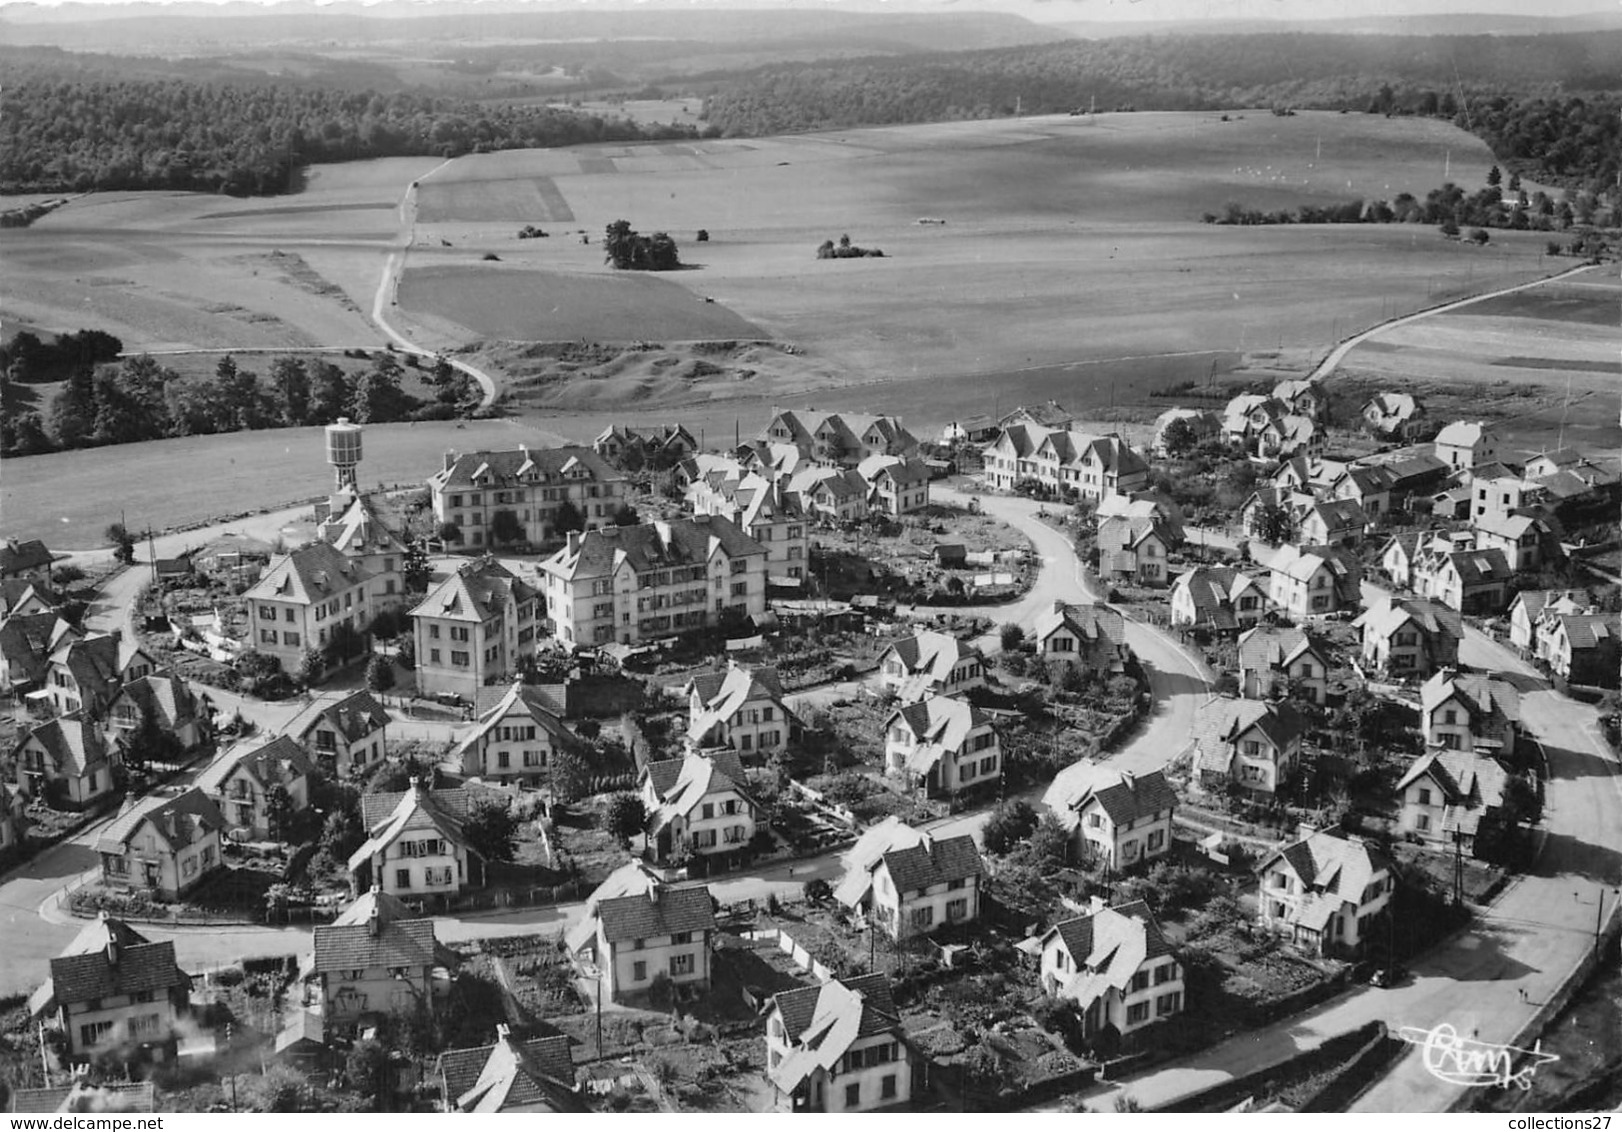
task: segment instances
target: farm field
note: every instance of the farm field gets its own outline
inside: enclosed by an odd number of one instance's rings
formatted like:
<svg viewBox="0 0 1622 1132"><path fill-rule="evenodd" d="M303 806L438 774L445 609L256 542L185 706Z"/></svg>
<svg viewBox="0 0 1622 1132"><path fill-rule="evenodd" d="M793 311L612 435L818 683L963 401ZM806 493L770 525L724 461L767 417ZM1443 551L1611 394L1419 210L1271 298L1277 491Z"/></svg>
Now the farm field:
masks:
<svg viewBox="0 0 1622 1132"><path fill-rule="evenodd" d="M182 438L6 460L0 491L0 515L6 536L45 539L52 549L84 549L104 545L103 530L123 513L131 529L164 529L330 494L333 487L332 471L324 462L323 430L317 427ZM421 484L440 467L442 452L563 443L566 438L529 424L504 419L460 422L422 422L367 426L359 477L362 488Z"/></svg>
<svg viewBox="0 0 1622 1132"><path fill-rule="evenodd" d="M1622 447L1622 364L1619 360L1617 310L1622 301L1622 286L1611 269L1597 267L1571 279L1477 303L1376 334L1349 352L1340 370L1356 377L1421 386L1425 383L1477 383L1496 388L1543 389L1525 415L1505 425L1524 454L1572 442L1601 454ZM1564 407L1565 391L1570 389L1571 408Z"/></svg>

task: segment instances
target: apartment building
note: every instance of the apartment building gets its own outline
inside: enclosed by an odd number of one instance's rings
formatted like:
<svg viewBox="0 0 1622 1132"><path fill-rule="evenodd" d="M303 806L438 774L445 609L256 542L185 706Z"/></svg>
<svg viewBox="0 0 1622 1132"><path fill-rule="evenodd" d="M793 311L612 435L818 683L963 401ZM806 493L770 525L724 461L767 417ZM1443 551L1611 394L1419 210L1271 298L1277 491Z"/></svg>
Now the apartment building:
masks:
<svg viewBox="0 0 1622 1132"><path fill-rule="evenodd" d="M543 610L538 592L491 558L465 564L437 585L410 611L416 650L416 679L419 692L426 695L453 694L471 703L482 686L509 681L517 672L521 659L535 652Z"/></svg>
<svg viewBox="0 0 1622 1132"><path fill-rule="evenodd" d="M315 542L273 559L258 582L242 595L249 615L248 643L258 651L278 659L286 672L296 672L306 649L326 650L338 632L345 631L364 637L378 608L369 601L373 575L327 542Z"/></svg>
<svg viewBox="0 0 1622 1132"><path fill-rule="evenodd" d="M565 536L560 521L577 520L588 531L611 525L625 495L625 478L590 448L573 446L552 448L520 446L517 450L476 452L463 455L446 452L441 470L427 481L436 523L452 523L461 530L463 546L484 550L498 543L503 529L522 533L518 540L534 545L554 543Z"/></svg>

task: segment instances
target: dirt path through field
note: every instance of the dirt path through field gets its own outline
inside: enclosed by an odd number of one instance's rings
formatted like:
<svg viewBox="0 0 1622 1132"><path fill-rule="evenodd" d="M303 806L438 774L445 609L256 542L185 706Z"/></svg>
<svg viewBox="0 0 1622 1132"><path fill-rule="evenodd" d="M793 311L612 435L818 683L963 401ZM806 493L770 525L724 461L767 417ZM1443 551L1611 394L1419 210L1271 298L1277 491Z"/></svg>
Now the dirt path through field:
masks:
<svg viewBox="0 0 1622 1132"><path fill-rule="evenodd" d="M1308 381L1318 381L1329 377L1352 350L1365 341L1376 337L1390 330L1433 316L1447 313L1483 301L1562 281L1589 270L1593 265L1585 264L1552 276L1504 288L1444 304L1387 321L1353 336L1336 346L1318 367L1308 376Z"/></svg>

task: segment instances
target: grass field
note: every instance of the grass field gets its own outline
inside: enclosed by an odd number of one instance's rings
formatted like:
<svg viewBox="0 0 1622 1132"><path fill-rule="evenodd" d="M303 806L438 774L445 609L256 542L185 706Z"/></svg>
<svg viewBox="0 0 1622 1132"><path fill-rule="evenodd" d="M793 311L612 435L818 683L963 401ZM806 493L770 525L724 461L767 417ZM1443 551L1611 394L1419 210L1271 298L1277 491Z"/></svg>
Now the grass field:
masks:
<svg viewBox="0 0 1622 1132"><path fill-rule="evenodd" d="M554 341L576 339L610 343L649 340L695 340L767 337L760 329L717 303L707 303L694 292L671 281L669 274L658 276L631 274L572 276L554 272L481 265L477 267L428 267L406 270L397 293L403 310L420 309L467 327L471 338Z"/></svg>

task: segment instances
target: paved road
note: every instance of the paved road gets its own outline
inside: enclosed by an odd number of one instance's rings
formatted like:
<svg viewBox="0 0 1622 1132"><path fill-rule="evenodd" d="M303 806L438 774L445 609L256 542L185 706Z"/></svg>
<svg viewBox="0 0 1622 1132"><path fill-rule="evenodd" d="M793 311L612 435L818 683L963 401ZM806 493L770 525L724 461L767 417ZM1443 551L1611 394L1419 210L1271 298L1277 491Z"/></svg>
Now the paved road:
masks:
<svg viewBox="0 0 1622 1132"><path fill-rule="evenodd" d="M1551 763L1545 806L1546 848L1531 873L1510 886L1475 924L1413 965L1413 981L1396 989L1356 988L1307 1013L1233 1039L1173 1067L1157 1070L1087 1097L1089 1109L1112 1112L1117 1093L1129 1094L1146 1108L1168 1104L1195 1091L1270 1065L1370 1021L1428 1029L1447 1022L1463 1035L1478 1033L1482 1042L1510 1042L1593 944L1598 898L1603 890L1607 917L1622 877L1622 780L1599 735L1596 709L1555 694L1535 670L1483 634L1469 629L1460 662L1472 668L1501 673L1522 688L1523 724L1544 743ZM1408 1052L1354 1107L1361 1112L1444 1111L1462 1092L1433 1078L1416 1052Z"/></svg>

